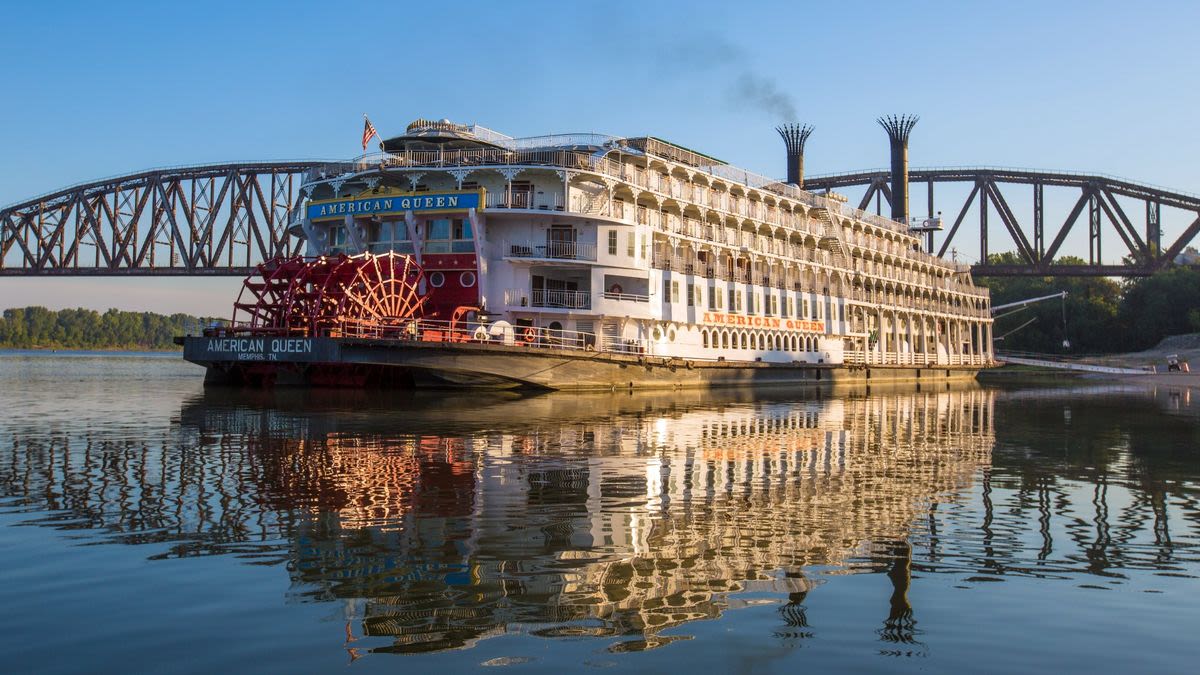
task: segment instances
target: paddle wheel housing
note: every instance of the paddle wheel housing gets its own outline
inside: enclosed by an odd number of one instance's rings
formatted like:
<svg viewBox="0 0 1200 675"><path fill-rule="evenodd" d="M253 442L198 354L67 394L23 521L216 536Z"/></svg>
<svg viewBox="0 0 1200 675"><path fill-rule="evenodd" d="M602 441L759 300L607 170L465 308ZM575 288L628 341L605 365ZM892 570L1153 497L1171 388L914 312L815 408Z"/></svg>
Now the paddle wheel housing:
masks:
<svg viewBox="0 0 1200 675"><path fill-rule="evenodd" d="M396 328L421 317L427 297L422 269L410 256L390 252L382 254L307 258L292 257L272 259L259 265L255 273L246 279L238 299L234 304L233 327L235 331L254 334L327 335L334 331L379 331Z"/></svg>

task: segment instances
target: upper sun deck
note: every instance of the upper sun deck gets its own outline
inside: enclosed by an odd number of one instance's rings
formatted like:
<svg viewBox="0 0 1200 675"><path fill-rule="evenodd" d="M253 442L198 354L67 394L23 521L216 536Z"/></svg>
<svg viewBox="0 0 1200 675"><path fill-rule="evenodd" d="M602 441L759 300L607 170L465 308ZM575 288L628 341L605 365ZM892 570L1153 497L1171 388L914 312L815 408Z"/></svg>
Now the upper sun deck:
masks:
<svg viewBox="0 0 1200 675"><path fill-rule="evenodd" d="M782 181L731 165L720 160L652 136L622 137L591 133L561 134L515 138L475 125L457 125L444 121L426 123L439 128L435 133L409 133L383 142L384 151L365 154L348 161L327 163L310 170L305 177L305 183L328 181L383 169L476 169L481 167L528 166L591 172L628 182L637 182L627 169L623 157L653 158L708 175L711 179L748 190L756 190L812 207L829 209L858 220L908 235L907 225L888 218L844 205L836 198L814 194ZM651 177L646 176L643 187L650 187Z"/></svg>
<svg viewBox="0 0 1200 675"><path fill-rule="evenodd" d="M694 204L702 211L724 213L721 217L761 222L763 227L812 228L807 215L813 209L837 215L836 221L857 221L904 248L904 257L957 274L968 268L916 249L916 239L905 224L846 205L841 195L818 195L781 181L730 165L718 159L651 136L624 137L587 133L512 138L480 126L418 120L402 135L382 141L383 152L369 153L349 161L325 163L310 170L305 178L305 185L328 184L336 194L347 183L376 187L379 174L405 174L415 190L418 180L430 174L449 174L461 186L468 175L484 169L500 173L510 185L518 172L556 172L564 183L573 182L572 176L608 185L611 194L615 185L624 184L632 188L635 203L639 193L650 195L648 204L675 204L682 209ZM525 200L495 201L489 191L487 208L535 208ZM548 208L575 213L564 191ZM654 224L653 213L642 218L643 205L635 204L639 223ZM819 237L842 231L837 228L818 233ZM675 214L679 221L688 221L687 214Z"/></svg>

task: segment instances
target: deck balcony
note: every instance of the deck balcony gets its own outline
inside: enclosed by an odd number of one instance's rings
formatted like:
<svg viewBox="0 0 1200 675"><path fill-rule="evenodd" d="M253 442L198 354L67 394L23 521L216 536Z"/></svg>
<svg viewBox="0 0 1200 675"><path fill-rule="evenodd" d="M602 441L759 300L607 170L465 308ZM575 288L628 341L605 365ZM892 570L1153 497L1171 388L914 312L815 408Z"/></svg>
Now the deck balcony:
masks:
<svg viewBox="0 0 1200 675"><path fill-rule="evenodd" d="M597 260L596 244L587 242L563 241L552 241L537 243L529 241L505 241L501 243L504 257L537 260L555 260L593 262Z"/></svg>
<svg viewBox="0 0 1200 675"><path fill-rule="evenodd" d="M509 194L502 192L488 192L486 196L486 208L491 209L515 209L553 211L564 211L564 205L563 194L556 192L549 194L534 193L526 191L515 191Z"/></svg>
<svg viewBox="0 0 1200 675"><path fill-rule="evenodd" d="M530 293L531 305L536 307L587 310L591 309L592 300L591 293L587 291L535 289Z"/></svg>
<svg viewBox="0 0 1200 675"><path fill-rule="evenodd" d="M527 290L521 289L505 289L504 294L504 304L509 307L520 308L532 307L543 309L578 310L590 310L592 306L592 295L589 291L552 290L542 289Z"/></svg>

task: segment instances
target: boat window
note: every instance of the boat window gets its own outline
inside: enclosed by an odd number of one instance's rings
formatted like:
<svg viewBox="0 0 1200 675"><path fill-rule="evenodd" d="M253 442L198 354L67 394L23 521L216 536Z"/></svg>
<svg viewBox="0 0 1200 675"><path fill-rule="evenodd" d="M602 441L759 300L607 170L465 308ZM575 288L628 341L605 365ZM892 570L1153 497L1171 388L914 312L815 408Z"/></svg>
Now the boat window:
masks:
<svg viewBox="0 0 1200 675"><path fill-rule="evenodd" d="M347 232L344 226L339 225L331 227L330 232L330 242L333 247L338 248L344 248L347 240Z"/></svg>
<svg viewBox="0 0 1200 675"><path fill-rule="evenodd" d="M473 234L470 221L462 218L448 219L430 219L427 224L428 233L424 249L426 253L470 253L474 251Z"/></svg>
<svg viewBox="0 0 1200 675"><path fill-rule="evenodd" d="M450 239L451 223L449 219L437 219L429 221L429 240L443 240Z"/></svg>
<svg viewBox="0 0 1200 675"><path fill-rule="evenodd" d="M370 251L374 253L382 253L390 251L395 251L399 253L413 253L413 247L407 224L404 220L390 220L381 222L372 226L369 244Z"/></svg>

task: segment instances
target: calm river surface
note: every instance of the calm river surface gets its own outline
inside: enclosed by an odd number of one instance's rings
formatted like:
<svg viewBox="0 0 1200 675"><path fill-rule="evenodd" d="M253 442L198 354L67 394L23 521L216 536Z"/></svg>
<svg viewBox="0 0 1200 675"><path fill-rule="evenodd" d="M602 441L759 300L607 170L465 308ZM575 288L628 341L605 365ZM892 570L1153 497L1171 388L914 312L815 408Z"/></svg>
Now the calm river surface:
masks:
<svg viewBox="0 0 1200 675"><path fill-rule="evenodd" d="M5 672L153 672L157 673L490 670L568 672L582 669L748 671L1194 672L1200 646L1200 401L1183 391L1085 381L1057 388L967 387L836 393L825 391L516 396L297 391L204 391L199 369L170 356L0 354L0 652Z"/></svg>

